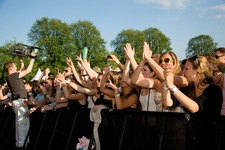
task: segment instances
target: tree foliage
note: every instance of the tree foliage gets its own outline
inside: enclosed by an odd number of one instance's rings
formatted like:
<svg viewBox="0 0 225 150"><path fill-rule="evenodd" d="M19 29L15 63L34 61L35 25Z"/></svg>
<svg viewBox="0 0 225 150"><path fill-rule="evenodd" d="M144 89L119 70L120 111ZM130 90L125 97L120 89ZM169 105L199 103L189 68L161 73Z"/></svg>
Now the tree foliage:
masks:
<svg viewBox="0 0 225 150"><path fill-rule="evenodd" d="M82 54L84 47L88 47L88 55L87 59L90 61L91 67L97 66L102 67L106 65L107 61L106 56L109 52L106 49L105 45L106 43L102 37L98 29L91 22L86 20L82 21L80 20L76 22L69 24L65 23L60 20L56 19L50 19L45 17L35 21L28 34L28 38L31 46L37 46L41 48L38 52L38 58L36 59L32 73L25 77L27 80L32 78L36 73L39 67L42 70L48 67L51 69L52 73L55 73L55 68L59 68L61 71L66 65L65 58L70 56L76 66L76 56ZM126 43L130 43L135 50L135 59L139 62L142 57L143 42L147 41L150 45L153 54L160 54L165 51L172 51L170 39L163 34L159 29L155 28L148 28L142 31L130 29L122 30L110 44L114 49L114 51L109 53L115 54L122 63L125 63L124 47ZM189 40L188 47L185 52L187 57L208 53L212 53L218 44L213 41L212 36L206 35L199 35ZM19 62L18 57L12 56L11 53L12 47L18 42L12 41L0 47L0 57L1 55L0 63L2 64L0 70L1 70L0 75L2 77L4 76L3 72L3 66L6 61L13 59L15 63ZM27 66L29 62L29 58L24 58L25 66ZM3 78L0 79L3 81Z"/></svg>
<svg viewBox="0 0 225 150"><path fill-rule="evenodd" d="M84 47L86 47L89 49L88 54L92 64L97 64L101 58L107 54L105 47L105 41L101 38L100 33L92 23L88 21L79 21L70 25L68 25L59 20L55 19L43 18L36 21L32 27L30 33L28 34L30 42L38 46L42 49L38 52L39 58L38 56L39 62L39 66L42 66L43 69L49 67L54 72L56 67L62 70L66 65L65 58L70 57L76 63L76 56L81 54Z"/></svg>
<svg viewBox="0 0 225 150"><path fill-rule="evenodd" d="M152 50L154 54L160 54L164 51L168 51L172 50L171 45L170 39L163 34L159 29L155 28L148 28L148 29L143 30L145 38L148 43L150 44L151 50Z"/></svg>
<svg viewBox="0 0 225 150"><path fill-rule="evenodd" d="M142 53L143 45L144 41L147 41L150 45L153 52L159 54L164 50L168 51L171 50L170 44L170 39L167 37L160 31L156 28L149 28L142 31L129 29L127 30L123 30L117 35L116 39L111 42L111 46L115 47L114 48L114 51L117 56L119 56L123 63L125 62L124 49L125 44L127 43L131 43L132 46L135 50L135 59L136 59L138 63L142 57Z"/></svg>
<svg viewBox="0 0 225 150"><path fill-rule="evenodd" d="M112 42L110 43L113 48L114 46L114 52L118 58L119 59L120 59L123 64L125 61L124 47L126 43L131 43L132 46L135 50L135 57L136 59L140 58L143 46L144 40L145 40L144 36L142 32L137 30L127 29L129 30L122 30Z"/></svg>
<svg viewBox="0 0 225 150"><path fill-rule="evenodd" d="M208 54L212 54L214 49L216 48L217 44L218 43L215 43L212 37L208 35L200 35L190 39L188 43L188 47L185 52L187 58L195 55Z"/></svg>
<svg viewBox="0 0 225 150"><path fill-rule="evenodd" d="M97 29L91 22L87 21L79 21L76 23L72 23L70 26L71 30L71 34L73 38L73 44L76 45L77 48L76 55L82 54L82 51L84 47L87 47L88 49L88 60L92 62L91 63L92 67L97 66L103 67L105 65L107 52L105 45L106 43L103 38L102 39L100 33Z"/></svg>
<svg viewBox="0 0 225 150"><path fill-rule="evenodd" d="M29 41L35 45L39 46L41 49L38 53L38 63L41 68L44 69L48 67L52 70L54 71L55 68L63 69L61 68L66 64L65 62L65 58L75 54L76 47L70 43L72 43L71 31L68 25L59 20L55 19L43 18L41 19L36 21L32 27L31 28L30 32L28 33ZM51 64L50 66L48 65Z"/></svg>

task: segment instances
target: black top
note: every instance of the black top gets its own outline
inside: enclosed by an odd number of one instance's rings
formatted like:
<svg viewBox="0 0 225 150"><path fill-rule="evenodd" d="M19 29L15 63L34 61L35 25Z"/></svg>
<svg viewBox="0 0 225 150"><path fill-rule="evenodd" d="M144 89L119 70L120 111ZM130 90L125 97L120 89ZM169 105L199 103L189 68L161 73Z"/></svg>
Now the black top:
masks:
<svg viewBox="0 0 225 150"><path fill-rule="evenodd" d="M87 103L84 105L83 105L78 101L80 100L69 100L69 108L87 108Z"/></svg>
<svg viewBox="0 0 225 150"><path fill-rule="evenodd" d="M215 140L217 136L218 138L218 128L221 109L223 100L222 91L219 86L211 84L203 91L202 95L194 99L198 104L199 106L199 111L193 114L190 121L193 122L190 125L189 129L191 130L192 136L193 144L191 149L196 150L202 149L207 150L211 150L215 148L216 145L217 147ZM173 102L174 106L179 105L179 101L172 95ZM185 87L180 89L186 96L188 93L188 87ZM190 113L187 109L183 109L188 113Z"/></svg>
<svg viewBox="0 0 225 150"><path fill-rule="evenodd" d="M199 111L197 112L201 120L205 122L213 122L217 120L220 115L220 111L221 112L223 98L222 91L219 86L212 84L210 84L202 93L202 95L194 99L194 101L198 103L199 107ZM176 106L180 104L180 103L172 94L173 106ZM188 95L188 87L184 87L180 89L185 95ZM185 112L190 113L187 109L184 108Z"/></svg>
<svg viewBox="0 0 225 150"><path fill-rule="evenodd" d="M27 92L25 88L24 84L21 78L19 78L19 72L17 72L12 74L11 74L7 76L6 75L6 80L11 92L12 92L12 99L14 100L20 98L25 98L26 100L27 96Z"/></svg>
<svg viewBox="0 0 225 150"><path fill-rule="evenodd" d="M100 92L100 98L96 99L95 104L96 105L104 105L109 108L112 108L112 102L113 101L104 99L104 94L103 96Z"/></svg>

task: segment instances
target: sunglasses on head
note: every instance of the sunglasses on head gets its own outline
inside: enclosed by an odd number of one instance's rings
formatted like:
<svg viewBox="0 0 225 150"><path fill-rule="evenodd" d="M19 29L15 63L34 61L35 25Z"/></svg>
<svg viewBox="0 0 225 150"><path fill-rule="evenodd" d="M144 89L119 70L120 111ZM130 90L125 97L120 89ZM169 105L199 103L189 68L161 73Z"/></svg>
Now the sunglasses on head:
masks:
<svg viewBox="0 0 225 150"><path fill-rule="evenodd" d="M223 55L219 56L217 55L213 56L217 59L223 56L225 55Z"/></svg>
<svg viewBox="0 0 225 150"><path fill-rule="evenodd" d="M163 62L167 63L172 62L173 62L173 59L169 58L162 58L159 60L159 64L161 64Z"/></svg>

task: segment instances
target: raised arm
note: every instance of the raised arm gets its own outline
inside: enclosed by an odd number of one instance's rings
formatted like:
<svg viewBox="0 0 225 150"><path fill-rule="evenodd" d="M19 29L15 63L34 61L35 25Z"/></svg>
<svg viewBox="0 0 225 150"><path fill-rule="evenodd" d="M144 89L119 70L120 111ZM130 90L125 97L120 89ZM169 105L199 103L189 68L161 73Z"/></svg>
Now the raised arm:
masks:
<svg viewBox="0 0 225 150"><path fill-rule="evenodd" d="M27 68L26 69L21 71L19 75L19 78L22 78L23 77L32 71L33 66L34 62L34 58L36 55L33 51L31 54L30 62Z"/></svg>
<svg viewBox="0 0 225 150"><path fill-rule="evenodd" d="M19 57L20 63L20 67L19 71L21 71L25 68L24 67L23 57Z"/></svg>
<svg viewBox="0 0 225 150"><path fill-rule="evenodd" d="M60 78L56 79L62 84L66 84L71 86L72 88L81 93L89 95L96 95L97 91L97 89L92 89L84 88L77 84L73 82L68 81L62 78Z"/></svg>
<svg viewBox="0 0 225 150"><path fill-rule="evenodd" d="M152 50L151 52L150 47L148 43L146 42L144 42L143 55L143 59L145 59L149 64L154 71L157 76L160 80L164 81L165 77L164 79L163 71L163 68L157 64L153 58L152 60Z"/></svg>
<svg viewBox="0 0 225 150"><path fill-rule="evenodd" d="M100 91L105 94L111 97L114 97L114 91L110 89L107 87L107 83L111 83L112 81L108 78L110 70L110 66L109 65L105 67L104 66L103 71L102 78L100 87Z"/></svg>
<svg viewBox="0 0 225 150"><path fill-rule="evenodd" d="M180 91L174 84L174 76L172 72L172 68L165 68L164 71L165 81L163 87L162 101L165 106L172 106L173 104L173 100L171 98L171 92L182 105L183 106L191 112L194 113L198 111L199 109L199 105L195 101L191 99Z"/></svg>
<svg viewBox="0 0 225 150"><path fill-rule="evenodd" d="M87 60L86 62L82 60L81 56L77 56L77 59L81 64L89 76L89 77L93 83L95 83L97 78L98 74L92 70L92 68L88 65L87 64Z"/></svg>
<svg viewBox="0 0 225 150"><path fill-rule="evenodd" d="M130 62L132 69L133 70L135 70L138 65L134 57L135 51L134 47L133 50L130 43L127 43L124 48L124 52L126 56L126 60L127 58Z"/></svg>
<svg viewBox="0 0 225 150"><path fill-rule="evenodd" d="M120 69L120 70L124 70L124 66L115 55L111 54L107 56L107 59L113 62L115 62Z"/></svg>
<svg viewBox="0 0 225 150"><path fill-rule="evenodd" d="M71 58L66 58L66 62L69 67L70 67L77 82L81 85L85 87L90 88L91 86L90 85L85 82L87 81L84 81L76 70L74 66L73 61L72 62Z"/></svg>

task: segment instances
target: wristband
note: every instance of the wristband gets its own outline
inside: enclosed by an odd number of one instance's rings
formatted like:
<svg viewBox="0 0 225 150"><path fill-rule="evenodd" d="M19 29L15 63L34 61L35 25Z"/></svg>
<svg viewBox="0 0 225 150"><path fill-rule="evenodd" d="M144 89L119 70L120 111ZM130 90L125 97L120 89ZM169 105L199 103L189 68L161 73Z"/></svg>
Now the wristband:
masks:
<svg viewBox="0 0 225 150"><path fill-rule="evenodd" d="M115 93L114 95L115 97L119 97L121 95L119 93Z"/></svg>
<svg viewBox="0 0 225 150"><path fill-rule="evenodd" d="M71 83L71 79L70 81L66 81L67 84L69 85Z"/></svg>
<svg viewBox="0 0 225 150"><path fill-rule="evenodd" d="M32 108L30 110L32 114L35 110L33 109L35 108Z"/></svg>
<svg viewBox="0 0 225 150"><path fill-rule="evenodd" d="M172 94L173 94L179 89L175 86L174 86L170 88L169 89L171 93Z"/></svg>
<svg viewBox="0 0 225 150"><path fill-rule="evenodd" d="M120 64L120 61L118 60L117 59L116 64Z"/></svg>

